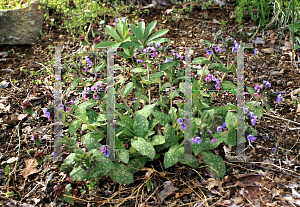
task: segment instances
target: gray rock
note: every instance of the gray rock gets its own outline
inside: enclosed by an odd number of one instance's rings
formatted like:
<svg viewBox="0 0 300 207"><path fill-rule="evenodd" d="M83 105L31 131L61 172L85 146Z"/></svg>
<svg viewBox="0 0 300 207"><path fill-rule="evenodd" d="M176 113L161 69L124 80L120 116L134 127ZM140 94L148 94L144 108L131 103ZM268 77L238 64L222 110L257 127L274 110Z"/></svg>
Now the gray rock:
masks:
<svg viewBox="0 0 300 207"><path fill-rule="evenodd" d="M0 11L0 45L31 45L37 43L37 38L40 34L41 29L42 31L44 20L44 15L48 12L47 10L39 9L38 8L40 4L39 2L33 2L29 7L21 9L10 10L6 11Z"/></svg>

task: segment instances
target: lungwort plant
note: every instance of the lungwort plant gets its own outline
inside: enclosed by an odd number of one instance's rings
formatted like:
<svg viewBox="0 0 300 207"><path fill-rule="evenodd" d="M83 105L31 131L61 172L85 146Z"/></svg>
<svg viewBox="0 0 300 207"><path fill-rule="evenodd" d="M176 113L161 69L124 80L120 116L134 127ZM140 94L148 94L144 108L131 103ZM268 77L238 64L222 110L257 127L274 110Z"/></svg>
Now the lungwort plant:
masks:
<svg viewBox="0 0 300 207"><path fill-rule="evenodd" d="M196 157L199 153L206 166L217 176L224 177L226 170L225 164L221 156L215 154L211 152L222 143L231 146L236 146L237 106L231 103L219 106L211 103L219 90L236 90L236 81L224 78L227 74L236 75L236 63L228 61L225 65L218 58L218 53L227 52L234 55L240 45L230 38L216 37L216 44L205 41L207 47L205 57L194 58L192 62L192 89L198 92L193 92L192 101L191 119L187 121L183 103L173 103L174 98L184 94L185 86L182 67L180 65L184 57L177 53L169 46L162 48L160 44L168 39L158 38L167 32L167 30L158 31L149 37L157 22L151 22L145 30L145 23L141 22L137 25L128 25L134 34L130 34L126 22L116 24L117 30L109 26L106 27L107 32L116 40L97 44L97 47L110 46L127 48L121 55L125 58L135 59L137 64L132 70L136 73L123 85L116 86L116 93L123 100L123 104L115 103L115 110L116 119L115 126L114 149L109 145L105 145L107 121L107 113L108 103L106 102L107 94L103 92L82 103L76 102L69 105L63 113L64 120L73 119L70 123L66 123L69 128L69 133L64 136L63 143L72 151L65 160L61 170L73 181L77 181L98 178L108 174L114 181L124 184L132 183L134 174L145 166L148 161L153 161L161 158L165 168L173 167L177 162L196 168L200 166ZM260 101L263 95L258 95L258 88L248 87L249 92L256 100L245 103L246 124L245 122L246 136L249 142L253 142L256 138L256 132L253 126L263 115L263 108ZM190 155L191 160L184 160L184 142L191 142L193 155ZM192 133L190 141L183 139L188 122L191 121ZM131 108L125 98L134 93L135 98ZM159 97L156 101L151 98L153 91L158 88ZM84 135L78 138L76 134L77 130L84 131ZM91 90L87 89L82 94L87 100L87 93ZM256 53L256 49L250 48L251 53ZM165 95L164 90L171 88ZM263 87L270 86L266 82ZM277 97L275 104L281 99ZM173 85L178 86L172 90Z"/></svg>

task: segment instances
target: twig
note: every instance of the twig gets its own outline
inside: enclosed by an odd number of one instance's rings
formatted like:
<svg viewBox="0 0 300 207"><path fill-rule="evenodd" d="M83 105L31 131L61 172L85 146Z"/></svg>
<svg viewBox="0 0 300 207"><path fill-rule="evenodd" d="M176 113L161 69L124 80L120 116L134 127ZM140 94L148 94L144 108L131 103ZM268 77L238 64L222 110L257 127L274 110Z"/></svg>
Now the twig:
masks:
<svg viewBox="0 0 300 207"><path fill-rule="evenodd" d="M300 125L300 123L286 119L276 116L271 115L266 113L263 114L266 115L276 119L281 119L279 120L287 121L294 124L299 125Z"/></svg>

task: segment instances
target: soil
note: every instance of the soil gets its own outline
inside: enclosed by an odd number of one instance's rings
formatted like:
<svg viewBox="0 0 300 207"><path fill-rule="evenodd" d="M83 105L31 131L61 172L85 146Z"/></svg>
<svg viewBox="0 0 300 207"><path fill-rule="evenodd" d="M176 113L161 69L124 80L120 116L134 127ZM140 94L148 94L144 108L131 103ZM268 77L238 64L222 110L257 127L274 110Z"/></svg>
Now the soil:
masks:
<svg viewBox="0 0 300 207"><path fill-rule="evenodd" d="M253 86L257 83L267 80L271 83L273 91L282 92L283 101L277 104L271 104L270 112L266 111L254 127L258 133L256 141L251 144L246 143L245 153L247 161L232 161L232 157L223 152L226 146L221 145L213 151L217 154L221 155L226 162L226 176L222 179L215 178L202 162L199 169L179 164L167 169L161 168L161 160L149 163L145 166L147 171L155 170L151 175L153 186L148 192L145 183L146 171L140 171L134 175L135 183L128 185L121 185L116 183L108 177L101 178L90 194L85 182L66 181L64 176L60 172L61 162L46 161L25 179L25 162L31 158L27 150L36 148L29 135L38 132L42 135L41 145L44 155L50 155L53 150L52 129L51 122L43 116L42 108L47 107L54 98L51 90L54 80L46 72L42 72L44 67L40 64L53 62L55 49L48 46L63 46L62 54L63 58L73 54L81 48L80 42L69 35L64 29L57 27L63 23L62 16L51 9L50 18L56 18L56 26L51 27L49 20L45 22L42 35L36 44L32 46L13 46L0 48L0 52L12 51L7 57L3 57L0 61L0 81L6 81L10 84L4 89L0 89L1 100L0 105L0 117L2 121L0 132L1 144L0 155L1 165L0 169L1 203L5 206L20 206L24 204L35 206L71 206L65 202L61 202L54 193L53 188L59 181L64 187L71 182L73 198L72 206L207 206L287 206L300 205L299 192L300 171L299 166L299 141L300 111L299 101L292 103L291 93L295 90L300 88L300 71L296 64L291 65L288 44L291 38L289 31L284 32L284 48L279 49L279 54L276 60L281 31L275 27L265 31L259 30L255 37L259 37L266 43L253 45L259 52L258 56L245 55L245 86ZM156 19L158 29L170 29L165 37L170 38L172 48L179 47L202 47L195 50L194 56L205 56L202 40L213 42L212 32L223 31L223 37L232 36L236 33L235 41L248 43L249 38L242 34L253 33L250 28L257 28L257 24L246 18L243 23L243 30L239 32L239 27L232 16L235 7L225 6L221 9L217 6L213 6L205 10L195 6L192 14L178 15L173 21L165 10L151 9L150 15L141 16L145 21L146 25ZM38 121L30 116L23 116L21 105L25 99L30 101L37 112L36 117L41 117ZM8 177L5 173L5 166L8 165L11 173ZM133 96L129 96L127 101L129 105L133 105ZM274 52L270 53L266 52L265 48L273 48ZM69 98L78 96L76 92L72 92ZM18 157L17 166L15 161L5 162ZM81 195L80 189L87 190L85 194ZM226 21L226 26L219 24L222 20ZM226 150L235 154L235 148ZM184 48L178 48L178 52L184 52ZM119 71L115 76L122 75L127 76ZM225 96L220 93L216 100ZM219 99L220 105L227 101ZM300 52L296 50L296 61ZM246 102L250 99L250 95L246 95ZM13 192L14 196L9 196L7 192ZM170 185L166 186L166 181L171 181ZM107 22L114 22L111 17ZM157 93L152 97L157 100ZM163 15L171 19L166 20ZM122 101L118 96L118 103Z"/></svg>

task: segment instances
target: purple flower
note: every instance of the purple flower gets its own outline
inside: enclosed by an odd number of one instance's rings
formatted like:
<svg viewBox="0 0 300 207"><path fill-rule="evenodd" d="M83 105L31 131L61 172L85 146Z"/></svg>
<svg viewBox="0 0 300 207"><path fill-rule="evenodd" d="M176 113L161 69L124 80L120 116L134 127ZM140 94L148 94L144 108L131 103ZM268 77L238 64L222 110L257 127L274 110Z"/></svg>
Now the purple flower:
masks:
<svg viewBox="0 0 300 207"><path fill-rule="evenodd" d="M84 72L88 70L87 69L85 66L83 70Z"/></svg>
<svg viewBox="0 0 300 207"><path fill-rule="evenodd" d="M207 76L205 79L206 82L208 82L212 80Z"/></svg>
<svg viewBox="0 0 300 207"><path fill-rule="evenodd" d="M212 77L212 75L211 74L207 74L208 77Z"/></svg>
<svg viewBox="0 0 300 207"><path fill-rule="evenodd" d="M214 132L210 131L208 132L211 134Z"/></svg>
<svg viewBox="0 0 300 207"><path fill-rule="evenodd" d="M136 59L137 58L137 54L135 54L132 56Z"/></svg>
<svg viewBox="0 0 300 207"><path fill-rule="evenodd" d="M70 107L66 107L66 112L72 111L71 110L71 108Z"/></svg>
<svg viewBox="0 0 300 207"><path fill-rule="evenodd" d="M62 110L64 107L64 105L63 104L59 104L58 107L58 108Z"/></svg>
<svg viewBox="0 0 300 207"><path fill-rule="evenodd" d="M154 43L152 42L147 45L149 47Z"/></svg>
<svg viewBox="0 0 300 207"><path fill-rule="evenodd" d="M93 93L93 98L97 100L98 99L98 95L95 93L94 95Z"/></svg>
<svg viewBox="0 0 300 207"><path fill-rule="evenodd" d="M180 125L181 124L183 123L183 119L179 118L178 117L177 121Z"/></svg>
<svg viewBox="0 0 300 207"><path fill-rule="evenodd" d="M85 60L88 64L88 65L92 66L93 64L90 60L88 56L87 57L86 55Z"/></svg>
<svg viewBox="0 0 300 207"><path fill-rule="evenodd" d="M214 54L213 53L213 51L211 50L207 50L207 54L210 55Z"/></svg>
<svg viewBox="0 0 300 207"><path fill-rule="evenodd" d="M211 138L211 144L215 144L213 143L217 141L217 140L213 138L212 140Z"/></svg>
<svg viewBox="0 0 300 207"><path fill-rule="evenodd" d="M101 88L102 84L98 82L97 85L99 88L100 86Z"/></svg>
<svg viewBox="0 0 300 207"><path fill-rule="evenodd" d="M215 87L217 90L220 89L220 86L218 82L216 85L215 83Z"/></svg>
<svg viewBox="0 0 300 207"><path fill-rule="evenodd" d="M274 146L273 148L271 148L272 151L276 151L275 150Z"/></svg>
<svg viewBox="0 0 300 207"><path fill-rule="evenodd" d="M235 47L232 49L232 53L238 52L237 51L237 49L239 48Z"/></svg>
<svg viewBox="0 0 300 207"><path fill-rule="evenodd" d="M207 52L207 48L203 49L206 51L204 52Z"/></svg>
<svg viewBox="0 0 300 207"><path fill-rule="evenodd" d="M156 46L159 48L161 47L161 46L159 42Z"/></svg>
<svg viewBox="0 0 300 207"><path fill-rule="evenodd" d="M255 125L255 124L257 120L256 116L252 119L251 120L251 124L254 125Z"/></svg>
<svg viewBox="0 0 300 207"><path fill-rule="evenodd" d="M109 150L107 149L103 154L107 157L109 157Z"/></svg>
<svg viewBox="0 0 300 207"><path fill-rule="evenodd" d="M254 114L251 110L249 113L249 116L253 118L254 118Z"/></svg>
<svg viewBox="0 0 300 207"><path fill-rule="evenodd" d="M257 53L257 49L255 47L254 51L254 55L253 53L254 57Z"/></svg>
<svg viewBox="0 0 300 207"><path fill-rule="evenodd" d="M218 84L221 82L219 81L221 80L217 79L214 81Z"/></svg>
<svg viewBox="0 0 300 207"><path fill-rule="evenodd" d="M248 110L248 108L244 108L244 111L247 112Z"/></svg>
<svg viewBox="0 0 300 207"><path fill-rule="evenodd" d="M137 61L138 63L142 63L144 62L140 59L138 59Z"/></svg>
<svg viewBox="0 0 300 207"><path fill-rule="evenodd" d="M74 102L72 99L70 102L71 105L75 103Z"/></svg>
<svg viewBox="0 0 300 207"><path fill-rule="evenodd" d="M102 145L100 149L101 153L104 153L107 149L105 145Z"/></svg>
<svg viewBox="0 0 300 207"><path fill-rule="evenodd" d="M172 62L172 60L168 59L167 58L165 62Z"/></svg>
<svg viewBox="0 0 300 207"><path fill-rule="evenodd" d="M216 80L215 76L212 76L212 81L216 81L217 79Z"/></svg>
<svg viewBox="0 0 300 207"><path fill-rule="evenodd" d="M228 125L225 123L224 123L222 124L222 128L224 128Z"/></svg>
<svg viewBox="0 0 300 207"><path fill-rule="evenodd" d="M195 137L191 139L191 143L193 144L198 143L199 145L202 141L200 137Z"/></svg>
<svg viewBox="0 0 300 207"><path fill-rule="evenodd" d="M158 53L156 51L155 53L151 53L151 57L153 58L157 57Z"/></svg>
<svg viewBox="0 0 300 207"><path fill-rule="evenodd" d="M217 128L217 132L222 132L222 126L218 126Z"/></svg>
<svg viewBox="0 0 300 207"><path fill-rule="evenodd" d="M275 104L279 102L281 98L281 92L278 92L278 94L276 100L274 102Z"/></svg>
<svg viewBox="0 0 300 207"><path fill-rule="evenodd" d="M91 88L92 92L93 91L97 90L97 87L93 86Z"/></svg>
<svg viewBox="0 0 300 207"><path fill-rule="evenodd" d="M53 151L51 155L55 157L58 155L54 152Z"/></svg>
<svg viewBox="0 0 300 207"><path fill-rule="evenodd" d="M97 75L98 74L94 73L95 77L97 77Z"/></svg>
<svg viewBox="0 0 300 207"><path fill-rule="evenodd" d="M134 97L133 101L137 100L135 99Z"/></svg>
<svg viewBox="0 0 300 207"><path fill-rule="evenodd" d="M180 124L180 128L183 130L186 130L187 129L187 125L185 124Z"/></svg>
<svg viewBox="0 0 300 207"><path fill-rule="evenodd" d="M201 136L203 133L204 132L200 132Z"/></svg>
<svg viewBox="0 0 300 207"><path fill-rule="evenodd" d="M174 50L172 49L170 52L171 55L174 54Z"/></svg>
<svg viewBox="0 0 300 207"><path fill-rule="evenodd" d="M269 137L267 133L266 135L266 139L269 139Z"/></svg>
<svg viewBox="0 0 300 207"><path fill-rule="evenodd" d="M252 144L253 142L253 141L257 140L255 139L257 138L252 135L248 135L247 138L247 140L251 142Z"/></svg>
<svg viewBox="0 0 300 207"><path fill-rule="evenodd" d="M260 85L256 85L254 88L254 90L258 91L259 90L261 86Z"/></svg>
<svg viewBox="0 0 300 207"><path fill-rule="evenodd" d="M90 172L88 171L90 170L86 170L86 173Z"/></svg>
<svg viewBox="0 0 300 207"><path fill-rule="evenodd" d="M43 108L44 116L49 119L51 118L50 115L50 113L46 111L48 111L48 109L47 108Z"/></svg>
<svg viewBox="0 0 300 207"><path fill-rule="evenodd" d="M215 50L220 53L221 53L222 49L223 48L221 48L217 46L216 48L215 46Z"/></svg>
<svg viewBox="0 0 300 207"><path fill-rule="evenodd" d="M84 92L82 92L82 97L85 98L86 98L86 93Z"/></svg>

